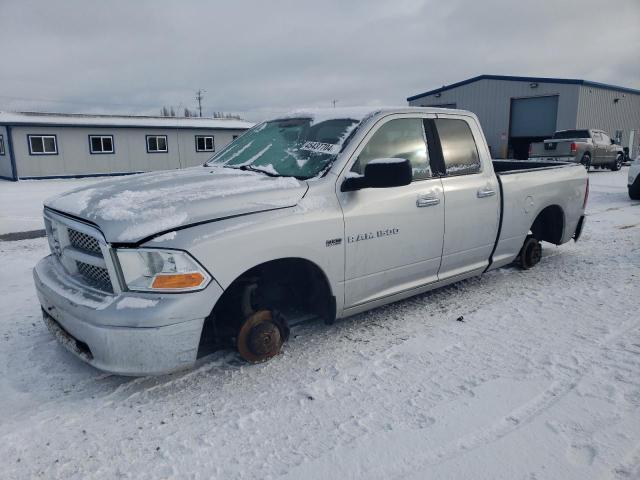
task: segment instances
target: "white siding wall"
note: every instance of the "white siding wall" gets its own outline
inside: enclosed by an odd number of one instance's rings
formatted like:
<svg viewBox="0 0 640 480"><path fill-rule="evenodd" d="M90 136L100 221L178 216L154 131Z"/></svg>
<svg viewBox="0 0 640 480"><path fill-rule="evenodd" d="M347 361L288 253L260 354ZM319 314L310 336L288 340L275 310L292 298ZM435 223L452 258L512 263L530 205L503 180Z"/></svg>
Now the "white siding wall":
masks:
<svg viewBox="0 0 640 480"><path fill-rule="evenodd" d="M7 134L7 130L4 126L0 126L0 135L2 136L4 145L4 155L0 155L0 176L8 179L12 179L11 157L10 157L8 136Z"/></svg>
<svg viewBox="0 0 640 480"><path fill-rule="evenodd" d="M102 174L162 170L180 168L202 164L213 154L209 152L196 152L195 143L195 135L214 135L216 152L232 141L232 136L242 134L241 130L143 128L116 128L13 126L12 131L15 157L19 177L33 177ZM57 136L58 155L30 155L27 135L52 134ZM89 147L89 135L112 135L115 149L115 154L91 154ZM146 135L166 135L168 142L168 153L146 153ZM0 156L0 164L5 159Z"/></svg>
<svg viewBox="0 0 640 480"><path fill-rule="evenodd" d="M457 108L472 111L478 116L494 157L499 158L505 156L509 130L510 102L512 98L532 97L536 96L559 95L558 112L556 129L566 129L575 128L578 106L578 101L580 85L570 84L538 83L538 88L531 88L529 81L516 81L483 79L475 82L442 92L440 98L433 95L419 98L410 102L411 106L428 106L455 103ZM502 139L503 133L507 138Z"/></svg>
<svg viewBox="0 0 640 480"><path fill-rule="evenodd" d="M640 94L629 93L588 86L582 86L580 90L577 123L577 128L593 128L605 130L614 138L617 130L623 130L622 147L629 147L629 138L631 130L635 130L634 143L632 154L634 156L640 153ZM614 103L615 98L619 99L618 103Z"/></svg>

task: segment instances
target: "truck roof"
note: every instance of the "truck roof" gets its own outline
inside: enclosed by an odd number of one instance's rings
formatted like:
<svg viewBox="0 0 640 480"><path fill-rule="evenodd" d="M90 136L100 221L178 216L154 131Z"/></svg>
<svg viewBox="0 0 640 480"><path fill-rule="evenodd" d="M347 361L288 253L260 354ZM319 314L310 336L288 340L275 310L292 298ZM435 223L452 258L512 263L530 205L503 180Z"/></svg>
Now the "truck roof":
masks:
<svg viewBox="0 0 640 480"><path fill-rule="evenodd" d="M358 106L354 107L320 108L306 108L292 111L284 115L276 117L276 119L297 118L307 116L314 119L315 123L333 119L343 119L347 118L361 121L371 116L380 114L403 113L431 113L435 114L440 113L452 113L470 115L476 117L473 113L465 110L431 107L390 106L373 107L364 106Z"/></svg>

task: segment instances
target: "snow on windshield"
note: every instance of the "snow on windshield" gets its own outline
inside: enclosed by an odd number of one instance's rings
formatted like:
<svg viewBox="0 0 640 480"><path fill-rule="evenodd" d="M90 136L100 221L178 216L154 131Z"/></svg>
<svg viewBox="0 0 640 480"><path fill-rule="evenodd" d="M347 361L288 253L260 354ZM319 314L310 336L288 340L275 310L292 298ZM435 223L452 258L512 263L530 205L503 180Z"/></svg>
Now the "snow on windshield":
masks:
<svg viewBox="0 0 640 480"><path fill-rule="evenodd" d="M241 168L259 171L274 176L286 176L307 179L318 175L328 168L342 149L346 141L360 122L360 118L336 118L334 113L334 118L307 116L292 116L262 123L233 142L210 161L208 165L220 165L231 168Z"/></svg>

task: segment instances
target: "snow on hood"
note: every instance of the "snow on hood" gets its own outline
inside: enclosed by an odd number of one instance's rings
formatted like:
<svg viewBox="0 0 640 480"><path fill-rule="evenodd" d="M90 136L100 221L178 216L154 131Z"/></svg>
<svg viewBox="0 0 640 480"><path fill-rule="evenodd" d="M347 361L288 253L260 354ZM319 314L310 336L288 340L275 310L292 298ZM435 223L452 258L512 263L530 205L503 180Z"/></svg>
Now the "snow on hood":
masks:
<svg viewBox="0 0 640 480"><path fill-rule="evenodd" d="M296 206L308 188L306 182L289 177L271 177L261 173L218 167L197 167L188 169L142 174L103 182L96 186L86 186L62 194L45 201L45 206L89 221L98 225L109 242L134 243L154 234L194 223L231 216L257 212L278 208Z"/></svg>

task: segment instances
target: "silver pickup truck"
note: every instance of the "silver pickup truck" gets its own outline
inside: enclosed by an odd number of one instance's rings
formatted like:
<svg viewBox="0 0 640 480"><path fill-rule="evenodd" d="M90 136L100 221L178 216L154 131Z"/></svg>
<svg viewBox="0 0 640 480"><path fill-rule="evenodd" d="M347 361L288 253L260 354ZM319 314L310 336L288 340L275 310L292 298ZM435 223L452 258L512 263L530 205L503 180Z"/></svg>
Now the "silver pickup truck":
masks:
<svg viewBox="0 0 640 480"><path fill-rule="evenodd" d="M401 107L389 109L337 109L299 112L256 125L201 167L137 175L80 188L45 203L44 216L51 254L36 264L34 278L46 325L65 347L97 368L126 375L158 374L188 367L213 348L233 345L249 362L263 361L278 353L294 322L320 318L327 323L516 262L525 269L534 266L541 258L541 240L558 245L580 237L588 191L587 173L576 164L492 161L477 118L472 113L446 109Z"/></svg>
<svg viewBox="0 0 640 480"><path fill-rule="evenodd" d="M616 144L607 133L601 130L587 129L579 130L564 130L555 132L551 138L537 143L531 143L529 151L529 159L536 161L562 161L580 163L588 170L592 167L599 168L608 168L614 171L620 170L624 160L624 152L620 145Z"/></svg>

